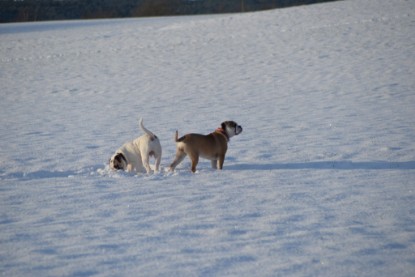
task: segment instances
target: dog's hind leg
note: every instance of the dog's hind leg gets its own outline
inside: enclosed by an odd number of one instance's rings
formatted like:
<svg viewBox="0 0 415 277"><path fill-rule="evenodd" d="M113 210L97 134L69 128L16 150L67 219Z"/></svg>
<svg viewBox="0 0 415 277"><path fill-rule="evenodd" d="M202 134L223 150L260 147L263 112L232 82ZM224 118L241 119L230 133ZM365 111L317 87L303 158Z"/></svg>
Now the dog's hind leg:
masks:
<svg viewBox="0 0 415 277"><path fill-rule="evenodd" d="M199 159L198 155L193 155L189 158L191 158L192 165L191 170L194 174L196 171L196 167L198 163Z"/></svg>
<svg viewBox="0 0 415 277"><path fill-rule="evenodd" d="M211 160L211 166L213 169L217 169L217 167L218 161L216 160Z"/></svg>
<svg viewBox="0 0 415 277"><path fill-rule="evenodd" d="M159 155L155 156L155 172L159 172L159 169L161 161L161 152Z"/></svg>
<svg viewBox="0 0 415 277"><path fill-rule="evenodd" d="M175 158L173 162L171 163L169 171L174 171L175 167L182 162L185 157L186 157L186 153L183 150L177 149Z"/></svg>
<svg viewBox="0 0 415 277"><path fill-rule="evenodd" d="M145 169L148 175L149 174L151 173L151 169L149 163L149 156L146 152L145 155L143 152L142 157L142 162Z"/></svg>

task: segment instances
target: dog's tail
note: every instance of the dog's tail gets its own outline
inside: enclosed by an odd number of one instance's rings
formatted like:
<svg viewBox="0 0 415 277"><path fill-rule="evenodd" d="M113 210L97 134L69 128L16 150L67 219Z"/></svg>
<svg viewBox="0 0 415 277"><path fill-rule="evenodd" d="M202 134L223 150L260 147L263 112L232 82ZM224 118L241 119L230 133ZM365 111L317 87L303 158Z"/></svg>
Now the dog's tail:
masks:
<svg viewBox="0 0 415 277"><path fill-rule="evenodd" d="M151 132L151 131L144 127L143 120L141 117L139 123L142 130L151 137L151 140L157 139L157 136Z"/></svg>
<svg viewBox="0 0 415 277"><path fill-rule="evenodd" d="M176 143L184 141L186 139L186 135L179 138L178 135L178 130L176 130L175 135L175 139L174 137Z"/></svg>

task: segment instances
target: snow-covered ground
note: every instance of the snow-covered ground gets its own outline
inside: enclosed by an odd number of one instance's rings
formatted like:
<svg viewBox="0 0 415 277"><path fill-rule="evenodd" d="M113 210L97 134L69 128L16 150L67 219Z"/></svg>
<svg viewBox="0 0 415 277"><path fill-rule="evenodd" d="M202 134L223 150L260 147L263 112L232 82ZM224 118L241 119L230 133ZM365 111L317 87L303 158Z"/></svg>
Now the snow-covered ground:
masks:
<svg viewBox="0 0 415 277"><path fill-rule="evenodd" d="M255 13L186 17L7 24L0 25L0 276L409 276L415 275L415 2L402 0L352 0ZM209 133L229 118L244 126L244 132L231 140L223 171L212 171L209 161L201 161L196 174L191 174L188 159L173 173L165 172L175 153L173 138L176 129L182 134L190 132ZM154 175L135 175L109 172L107 160L121 144L141 134L137 122L141 116L145 125L160 137L163 148L162 171Z"/></svg>

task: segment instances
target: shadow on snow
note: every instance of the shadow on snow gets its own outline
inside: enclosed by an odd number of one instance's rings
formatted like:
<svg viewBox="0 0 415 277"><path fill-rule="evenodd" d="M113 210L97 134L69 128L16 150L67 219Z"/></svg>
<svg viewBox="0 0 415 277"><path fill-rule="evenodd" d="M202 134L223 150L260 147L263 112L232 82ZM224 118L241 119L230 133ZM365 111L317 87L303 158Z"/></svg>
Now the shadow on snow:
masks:
<svg viewBox="0 0 415 277"><path fill-rule="evenodd" d="M356 170L386 170L390 169L395 170L402 170L415 169L415 161L401 162L390 162L382 161L364 162L342 161L322 161L318 162L312 162L290 163L270 163L266 164L252 163L244 163L225 166L226 170L286 170L317 169L321 169Z"/></svg>

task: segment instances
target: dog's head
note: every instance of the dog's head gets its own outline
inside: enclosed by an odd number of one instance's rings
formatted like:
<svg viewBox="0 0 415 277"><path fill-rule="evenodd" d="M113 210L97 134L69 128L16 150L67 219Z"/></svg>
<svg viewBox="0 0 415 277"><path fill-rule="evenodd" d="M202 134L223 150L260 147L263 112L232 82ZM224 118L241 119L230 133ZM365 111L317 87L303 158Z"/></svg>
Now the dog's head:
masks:
<svg viewBox="0 0 415 277"><path fill-rule="evenodd" d="M109 162L109 165L112 170L125 170L127 167L127 161L125 157L122 153L115 153L111 158Z"/></svg>
<svg viewBox="0 0 415 277"><path fill-rule="evenodd" d="M243 128L235 122L233 121L224 121L226 122L222 122L221 127L227 134L229 138L234 137L232 136L238 135L242 132Z"/></svg>

